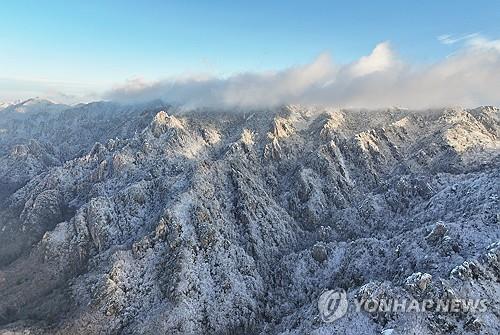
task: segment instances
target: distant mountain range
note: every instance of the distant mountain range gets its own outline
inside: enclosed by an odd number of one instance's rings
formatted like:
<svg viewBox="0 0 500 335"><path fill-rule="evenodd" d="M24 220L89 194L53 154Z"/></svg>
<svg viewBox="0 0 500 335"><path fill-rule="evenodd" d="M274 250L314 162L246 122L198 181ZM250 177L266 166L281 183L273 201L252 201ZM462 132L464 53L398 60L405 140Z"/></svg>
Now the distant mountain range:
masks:
<svg viewBox="0 0 500 335"><path fill-rule="evenodd" d="M3 115L8 114L12 114L19 113L24 114L46 112L55 112L70 108L70 106L62 104L55 103L51 101L43 99L37 98L32 98L24 101L9 103L4 103L0 104L0 111Z"/></svg>

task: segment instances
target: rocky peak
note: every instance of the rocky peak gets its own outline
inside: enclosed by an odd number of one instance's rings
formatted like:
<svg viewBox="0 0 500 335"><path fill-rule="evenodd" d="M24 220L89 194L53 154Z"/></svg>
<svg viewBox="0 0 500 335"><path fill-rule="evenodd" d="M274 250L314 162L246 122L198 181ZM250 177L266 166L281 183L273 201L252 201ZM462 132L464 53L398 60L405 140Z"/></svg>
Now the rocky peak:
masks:
<svg viewBox="0 0 500 335"><path fill-rule="evenodd" d="M35 113L29 130L22 121L6 122L9 136L0 136L0 148L8 148L0 158L0 329L41 334L118 333L208 333L294 334L371 331L417 329L436 334L451 329L467 334L473 313L455 314L431 313L425 318L410 318L404 313L367 315L350 312L333 325L317 321L317 300L324 290L343 288L349 297L388 297L434 299L453 293L457 297L472 295L498 302L498 239L499 150L491 144L498 140L498 109L415 111L399 110L380 111L320 109L294 105L274 110L242 114L204 110L181 113L165 106L127 107L104 103L81 106L40 121ZM498 333L499 314L493 303L480 326L490 333ZM45 158L52 155L61 160L49 164Z"/></svg>

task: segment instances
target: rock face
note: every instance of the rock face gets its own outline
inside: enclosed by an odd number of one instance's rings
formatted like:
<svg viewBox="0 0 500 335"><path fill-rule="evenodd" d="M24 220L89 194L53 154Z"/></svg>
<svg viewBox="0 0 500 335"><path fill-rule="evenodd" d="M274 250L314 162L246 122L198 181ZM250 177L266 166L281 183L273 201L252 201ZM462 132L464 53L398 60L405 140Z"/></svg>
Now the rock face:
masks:
<svg viewBox="0 0 500 335"><path fill-rule="evenodd" d="M500 111L494 107L416 111L395 109L372 111L322 109L293 106L255 112L184 111L157 103L139 106L122 106L110 103L93 103L50 113L28 113L0 121L0 328L0 334L300 334L360 333L423 334L500 333L500 231L499 227L500 159ZM411 297L418 300L447 297L484 299L490 302L485 312L370 315L353 311L333 323L324 323L318 318L317 301L324 289L344 288L351 297Z"/></svg>

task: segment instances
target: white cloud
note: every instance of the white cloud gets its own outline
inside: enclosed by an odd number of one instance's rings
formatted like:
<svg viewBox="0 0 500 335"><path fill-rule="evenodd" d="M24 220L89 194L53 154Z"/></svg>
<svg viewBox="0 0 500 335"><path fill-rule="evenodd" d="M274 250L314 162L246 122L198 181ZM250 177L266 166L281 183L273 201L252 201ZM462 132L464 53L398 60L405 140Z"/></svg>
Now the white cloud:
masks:
<svg viewBox="0 0 500 335"><path fill-rule="evenodd" d="M459 51L436 63L425 66L417 66L403 62L393 51L389 43L384 42L376 46L371 54L349 64L335 64L329 54L323 54L311 63L279 71L259 73L244 73L225 78L205 76L189 77L152 82L135 79L117 87L106 93L105 98L122 101L142 101L161 98L169 102L187 105L189 107L205 106L210 107L264 107L290 103L332 105L355 107L369 107L404 106L414 108L438 107L453 105L473 106L491 104L500 106L500 41L487 39L477 34L470 34L457 38L448 35L439 37L442 42L448 44L460 43L461 47Z"/></svg>
<svg viewBox="0 0 500 335"><path fill-rule="evenodd" d="M359 77L373 73L382 71L387 70L394 66L396 62L395 56L388 42L384 42L377 45L374 49L370 55L362 57L356 62L350 66L350 71L353 77Z"/></svg>
<svg viewBox="0 0 500 335"><path fill-rule="evenodd" d="M500 40L490 40L478 35L476 35L472 37L467 39L467 45L470 47L480 49L492 49L497 51L500 52Z"/></svg>
<svg viewBox="0 0 500 335"><path fill-rule="evenodd" d="M438 36L438 39L442 44L449 45L455 44L461 42L475 38L481 36L477 33L471 33L473 34L468 34L460 36L455 37L455 36L450 34L446 34Z"/></svg>

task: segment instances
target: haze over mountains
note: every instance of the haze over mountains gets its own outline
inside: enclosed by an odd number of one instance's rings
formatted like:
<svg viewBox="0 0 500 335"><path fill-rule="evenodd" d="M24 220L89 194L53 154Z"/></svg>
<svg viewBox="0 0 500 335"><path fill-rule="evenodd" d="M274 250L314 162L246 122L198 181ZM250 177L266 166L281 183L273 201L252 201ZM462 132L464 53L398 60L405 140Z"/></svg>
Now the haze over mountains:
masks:
<svg viewBox="0 0 500 335"><path fill-rule="evenodd" d="M500 40L488 38L478 33L462 35L441 35L436 43L455 49L445 56L424 63L406 59L398 53L398 47L387 41L380 42L364 55L345 62L337 62L335 53L323 52L316 57L292 66L255 70L238 71L222 74L215 71L195 72L166 76L159 70L156 79L138 76L129 76L124 79L115 79L106 85L86 83L39 81L30 85L28 93L21 90L15 92L14 97L30 98L35 86L39 96L73 104L85 101L108 100L126 103L146 103L152 100L159 99L190 108L261 109L289 104L333 106L374 109L395 106L417 109L439 108L445 106L460 106L471 108L481 105L500 105L500 100L497 89L500 85ZM3 78L4 92L0 92L0 100L12 95L7 90L19 86Z"/></svg>
<svg viewBox="0 0 500 335"><path fill-rule="evenodd" d="M347 109L292 104L266 108L179 108L158 100L132 104L103 102L66 106L39 99L32 99L0 108L0 322L0 334L331 334L375 334L392 329L394 334L467 334L500 332L500 203L500 111L497 107L414 109L395 108ZM357 313L353 311L331 324L318 319L317 299L325 289L344 288L349 296L398 297L424 299L477 297L488 300L487 312L409 314L405 313Z"/></svg>
<svg viewBox="0 0 500 335"><path fill-rule="evenodd" d="M334 61L334 55L323 53L310 63L277 70L238 73L225 77L209 75L193 75L156 81L136 79L127 81L104 94L105 98L126 102L148 101L154 98L160 98L191 107L233 108L237 107L250 108L263 108L288 104L295 104L333 106L348 106L358 108L383 108L389 106L408 107L414 109L438 108L444 106L463 106L471 108L483 104L500 105L497 89L500 85L498 73L500 69L500 41L487 39L479 34L472 34L455 39L451 36L440 37L441 43L460 44L459 49L445 58L429 63L416 63L403 59L388 41L377 44L370 53L348 63L338 63Z"/></svg>

